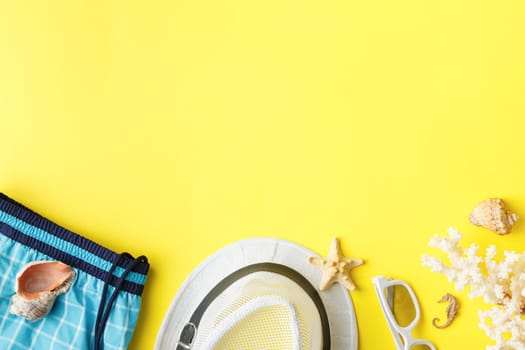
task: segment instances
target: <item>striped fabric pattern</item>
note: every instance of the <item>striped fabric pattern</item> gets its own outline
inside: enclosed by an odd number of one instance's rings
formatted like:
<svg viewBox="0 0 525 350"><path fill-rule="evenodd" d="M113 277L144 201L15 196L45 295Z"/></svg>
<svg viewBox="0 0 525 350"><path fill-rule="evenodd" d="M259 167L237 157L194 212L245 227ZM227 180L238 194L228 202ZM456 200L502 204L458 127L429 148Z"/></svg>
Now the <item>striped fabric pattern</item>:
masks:
<svg viewBox="0 0 525 350"><path fill-rule="evenodd" d="M112 294L124 270L134 259L122 258L112 277L107 274L119 255L83 237L65 229L0 193L0 349L11 350L44 349L55 350L94 349L95 324L105 282L109 282L108 294ZM15 282L17 273L28 263L40 260L58 260L72 266L76 273L75 281L67 293L58 297L50 313L42 319L33 322L9 313L11 298L15 293ZM133 333L139 314L142 293L150 265L146 262L141 262L127 276L112 307L105 327L102 350L126 349Z"/></svg>

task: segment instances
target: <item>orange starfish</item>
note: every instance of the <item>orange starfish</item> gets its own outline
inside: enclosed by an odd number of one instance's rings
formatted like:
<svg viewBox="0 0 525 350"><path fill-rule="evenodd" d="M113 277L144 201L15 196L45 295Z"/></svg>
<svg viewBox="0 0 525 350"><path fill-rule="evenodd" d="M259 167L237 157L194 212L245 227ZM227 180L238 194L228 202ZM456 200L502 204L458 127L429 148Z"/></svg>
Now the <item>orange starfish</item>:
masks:
<svg viewBox="0 0 525 350"><path fill-rule="evenodd" d="M356 288L350 277L350 270L363 264L363 259L348 258L343 255L341 249L339 240L337 238L333 238L330 248L330 252L326 258L316 257L309 257L309 262L314 265L320 268L322 272L322 276L319 290L324 291L336 282L341 284L349 290L351 291Z"/></svg>

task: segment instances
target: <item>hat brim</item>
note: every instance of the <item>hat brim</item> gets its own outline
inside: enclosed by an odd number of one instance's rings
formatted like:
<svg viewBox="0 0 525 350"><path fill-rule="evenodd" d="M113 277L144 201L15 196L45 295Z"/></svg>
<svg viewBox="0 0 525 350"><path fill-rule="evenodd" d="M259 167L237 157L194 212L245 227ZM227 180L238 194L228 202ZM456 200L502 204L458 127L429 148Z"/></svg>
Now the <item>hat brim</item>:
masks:
<svg viewBox="0 0 525 350"><path fill-rule="evenodd" d="M237 242L225 247L208 258L195 269L185 281L174 298L163 321L156 340L155 350L167 350L176 348L181 332L195 310L212 289L226 277L236 271L250 265L264 263L274 263L286 266L300 273L317 291L321 278L321 273L316 267L308 263L308 257L317 255L311 251L297 244L283 240L271 238L254 238ZM353 305L348 292L343 286L337 284L323 292L318 292L327 314L330 332L330 342L332 350L357 350L358 341L356 320Z"/></svg>

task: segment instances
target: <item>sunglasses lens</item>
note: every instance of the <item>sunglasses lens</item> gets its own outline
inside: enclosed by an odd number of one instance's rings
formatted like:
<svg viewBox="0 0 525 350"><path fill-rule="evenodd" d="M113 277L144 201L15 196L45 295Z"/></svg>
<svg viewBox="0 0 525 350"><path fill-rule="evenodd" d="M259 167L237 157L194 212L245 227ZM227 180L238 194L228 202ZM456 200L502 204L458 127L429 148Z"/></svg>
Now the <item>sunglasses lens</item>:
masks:
<svg viewBox="0 0 525 350"><path fill-rule="evenodd" d="M415 307L414 302L408 290L405 286L396 284L387 288L385 291L385 297L388 302L393 315L398 325L402 327L406 327L413 322L416 316L416 311ZM422 348L412 347L411 350L425 350L430 348L424 344Z"/></svg>
<svg viewBox="0 0 525 350"><path fill-rule="evenodd" d="M431 350L431 347L425 344L416 344L418 345L414 345L410 347L410 350Z"/></svg>

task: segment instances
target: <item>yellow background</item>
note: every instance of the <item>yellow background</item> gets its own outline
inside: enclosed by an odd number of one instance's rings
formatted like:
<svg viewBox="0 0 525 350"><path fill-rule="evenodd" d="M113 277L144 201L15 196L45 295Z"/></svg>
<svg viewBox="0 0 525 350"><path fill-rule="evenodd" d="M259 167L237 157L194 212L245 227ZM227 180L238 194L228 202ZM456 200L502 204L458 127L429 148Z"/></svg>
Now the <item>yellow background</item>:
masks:
<svg viewBox="0 0 525 350"><path fill-rule="evenodd" d="M421 266L421 253L440 254L426 245L431 236L455 225L464 235L465 242L494 243L501 249L525 250L524 227L521 223L510 236L500 237L468 223L468 213L482 199L493 196L504 198L512 209L525 216L524 91L525 86L524 1L443 0L299 1L264 0L87 1L1 1L0 11L0 190L69 228L115 250L148 255L152 265L140 318L130 349L151 349L167 308L185 277L206 257L227 244L247 237L270 236L293 240L325 256L332 236L340 236L345 254L367 260L352 275L359 289L351 293L357 313L361 350L395 349L370 279L378 274L405 279L413 286L423 307L423 318L413 335L433 341L440 349L483 349L490 341L478 327L477 309L486 308L482 301L468 299L465 291L457 293L444 277ZM460 315L450 328L438 330L431 326L432 317L445 318L445 305L435 302L445 292L454 292L461 300Z"/></svg>

